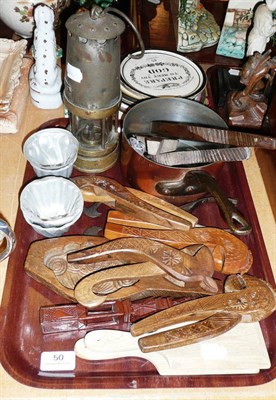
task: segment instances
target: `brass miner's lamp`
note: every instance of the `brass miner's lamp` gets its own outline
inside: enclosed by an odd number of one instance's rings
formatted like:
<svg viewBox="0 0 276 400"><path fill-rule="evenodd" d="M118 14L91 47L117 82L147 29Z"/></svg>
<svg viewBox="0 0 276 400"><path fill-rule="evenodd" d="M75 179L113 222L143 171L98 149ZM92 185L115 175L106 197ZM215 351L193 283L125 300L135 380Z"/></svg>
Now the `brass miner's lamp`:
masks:
<svg viewBox="0 0 276 400"><path fill-rule="evenodd" d="M118 158L118 113L121 101L120 78L120 36L125 28L125 23L119 18L112 14L116 13L126 19L136 33L142 50L138 57L142 57L144 53L144 47L141 37L132 23L125 14L114 8L109 7L103 10L100 6L93 6L91 10L82 11L71 16L66 23L67 37L66 67L64 97L64 103L70 114L71 131L80 143L78 157L75 164L76 169L85 172L102 172L112 167Z"/></svg>

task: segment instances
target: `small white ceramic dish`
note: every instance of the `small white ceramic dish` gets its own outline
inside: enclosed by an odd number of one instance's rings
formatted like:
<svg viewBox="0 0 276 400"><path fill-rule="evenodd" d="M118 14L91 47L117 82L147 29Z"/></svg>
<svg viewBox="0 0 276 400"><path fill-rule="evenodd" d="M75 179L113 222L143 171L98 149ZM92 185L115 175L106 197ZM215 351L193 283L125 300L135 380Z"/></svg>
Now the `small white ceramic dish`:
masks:
<svg viewBox="0 0 276 400"><path fill-rule="evenodd" d="M47 175L61 176L67 178L71 176L74 163L76 160L78 152L79 144L78 140L73 135L70 131L62 128L49 128L40 130L30 136L25 142L23 146L23 152L27 160L29 161L38 177L49 176Z"/></svg>
<svg viewBox="0 0 276 400"><path fill-rule="evenodd" d="M79 219L82 213L84 205L84 201L81 191L74 183L67 179L62 177L49 176L34 180L25 186L20 196L20 207L27 223L38 233L46 237L54 237L59 236L68 231L70 227Z"/></svg>

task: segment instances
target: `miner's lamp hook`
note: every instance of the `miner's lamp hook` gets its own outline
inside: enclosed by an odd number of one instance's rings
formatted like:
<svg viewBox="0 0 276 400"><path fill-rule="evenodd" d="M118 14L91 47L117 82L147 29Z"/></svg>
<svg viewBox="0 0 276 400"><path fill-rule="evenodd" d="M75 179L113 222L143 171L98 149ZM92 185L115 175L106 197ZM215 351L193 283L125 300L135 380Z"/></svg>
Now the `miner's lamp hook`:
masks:
<svg viewBox="0 0 276 400"><path fill-rule="evenodd" d="M136 27L133 23L124 13L117 9L113 7L108 7L102 12L107 13L109 12L114 13L120 16L127 21L127 22L133 30L137 37L139 44L141 50L140 53L134 55L132 54L131 53L130 57L135 59L139 59L143 57L145 52L145 48L143 40L140 33L139 32Z"/></svg>

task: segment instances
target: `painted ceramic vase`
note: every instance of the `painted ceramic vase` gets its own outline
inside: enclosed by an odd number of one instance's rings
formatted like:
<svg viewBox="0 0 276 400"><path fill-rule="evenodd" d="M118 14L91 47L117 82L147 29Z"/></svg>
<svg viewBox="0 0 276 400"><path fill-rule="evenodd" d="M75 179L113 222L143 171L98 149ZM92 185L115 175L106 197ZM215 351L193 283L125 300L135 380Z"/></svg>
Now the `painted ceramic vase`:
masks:
<svg viewBox="0 0 276 400"><path fill-rule="evenodd" d="M34 22L33 13L34 7L38 4L45 4L50 7L54 9L55 15L55 20L57 21L60 13L63 9L69 5L70 0L27 0L0 0L1 17L2 21L18 35L24 38L29 38L33 36Z"/></svg>

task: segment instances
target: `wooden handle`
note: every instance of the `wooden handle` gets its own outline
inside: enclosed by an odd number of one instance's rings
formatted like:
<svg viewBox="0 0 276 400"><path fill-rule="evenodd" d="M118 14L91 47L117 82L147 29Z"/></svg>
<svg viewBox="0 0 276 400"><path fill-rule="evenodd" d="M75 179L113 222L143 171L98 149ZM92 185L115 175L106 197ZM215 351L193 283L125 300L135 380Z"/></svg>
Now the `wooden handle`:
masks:
<svg viewBox="0 0 276 400"><path fill-rule="evenodd" d="M207 318L212 314L214 315L221 312L234 313L241 316L245 322L251 322L258 321L270 315L276 309L276 296L274 291L267 282L250 275L245 275L243 278L247 287L243 289L236 291L224 293L189 301L175 306L165 311L161 311L132 325L131 332L134 336L137 336L179 323L183 323L187 321L196 320ZM230 275L227 279L225 284L229 289L234 286L231 281L239 280L239 277ZM230 284L226 283L230 279Z"/></svg>
<svg viewBox="0 0 276 400"><path fill-rule="evenodd" d="M222 312L211 316L204 320L178 328L172 329L168 331L158 333L138 339L138 343L141 351L145 353L175 348L188 345L199 342L204 340L213 338L230 330L241 321L241 317L235 313L231 314Z"/></svg>
<svg viewBox="0 0 276 400"><path fill-rule="evenodd" d="M176 230L148 229L141 227L129 226L106 222L104 229L104 237L110 240L119 238L134 237L142 237L154 240L157 240L163 243L175 247L173 248L181 249L188 244L182 241L184 240L178 241L179 238L172 235L176 232Z"/></svg>
<svg viewBox="0 0 276 400"><path fill-rule="evenodd" d="M203 126L189 125L183 122L167 121L152 121L150 125L150 132L148 132L149 124L139 123L133 123L128 126L128 134L132 134L141 136L163 138L191 140L207 142L220 143L225 145L229 145L241 147L256 147L274 150L276 149L276 139L272 137L268 136L259 135L255 133L240 132L240 131Z"/></svg>
<svg viewBox="0 0 276 400"><path fill-rule="evenodd" d="M123 225L131 227L144 228L158 230L162 229L163 230L168 230L171 228L161 226L147 221L141 220L138 219L131 215L115 210L109 210L107 216L107 223L112 223L120 225Z"/></svg>
<svg viewBox="0 0 276 400"><path fill-rule="evenodd" d="M209 248L214 259L214 267L216 271L226 274L231 274L238 273L242 274L246 272L251 268L253 260L251 252L245 243L232 234L217 228L193 228L186 232L178 230L167 230L147 229L143 227L139 227L115 224L107 222L104 229L104 235L108 240L125 237L142 237L162 242L175 248L179 249L196 244L203 244ZM110 220L109 215L107 221Z"/></svg>
<svg viewBox="0 0 276 400"><path fill-rule="evenodd" d="M131 300L139 298L140 299L150 297L159 297L163 298L164 296L173 298L186 297L190 297L195 298L204 295L210 295L210 291L207 291L200 287L200 285L189 281L181 286L181 281L176 286L175 280L172 282L165 272L156 265L150 262L143 263L118 267L93 273L83 279L76 285L75 292L75 297L78 302L86 307L93 308L101 304L106 301L122 300L127 299ZM218 289L222 292L222 286Z"/></svg>
<svg viewBox="0 0 276 400"><path fill-rule="evenodd" d="M190 229L191 223L185 219L155 206L139 198L133 194L122 185L112 179L99 176L81 176L72 179L73 182L79 187L83 194L85 201L92 201L97 196L107 196L108 203L111 207L128 214L132 215L136 218L157 224L169 228L184 230ZM186 215L186 211L180 210L180 215ZM109 203L112 198L112 204Z"/></svg>
<svg viewBox="0 0 276 400"><path fill-rule="evenodd" d="M154 264L150 263L144 263L140 264L130 265L114 268L111 270L104 270L88 276L78 283L75 289L75 298L80 304L86 307L92 308L102 304L105 300L123 299L125 294L125 298L130 298L132 294L140 291L135 287L134 289L133 283L139 279L150 276L154 276L156 280L159 275L163 277L166 273ZM128 286L122 295L121 289L118 294L117 290L126 286ZM114 296L109 294L116 290Z"/></svg>
<svg viewBox="0 0 276 400"><path fill-rule="evenodd" d="M128 186L127 190L129 191L137 197L150 204L169 213L184 219L190 222L193 227L198 223L198 218L190 213L164 200L152 195L146 193L136 189L130 188Z"/></svg>
<svg viewBox="0 0 276 400"><path fill-rule="evenodd" d="M204 246L200 246L205 254L205 262L202 263L201 255L202 251L198 250L194 257L183 252L161 243L147 239L141 238L123 238L110 241L102 245L87 249L74 253L68 255L68 262L72 263L89 264L100 261L104 261L112 259L123 261L127 264L135 262L151 261L157 265L169 275L177 280L182 281L200 282L200 286L206 290L215 293L218 291L217 283L212 278L214 270L213 259L211 253Z"/></svg>

